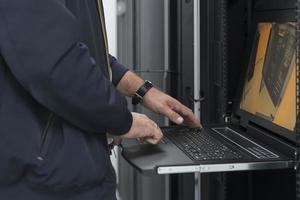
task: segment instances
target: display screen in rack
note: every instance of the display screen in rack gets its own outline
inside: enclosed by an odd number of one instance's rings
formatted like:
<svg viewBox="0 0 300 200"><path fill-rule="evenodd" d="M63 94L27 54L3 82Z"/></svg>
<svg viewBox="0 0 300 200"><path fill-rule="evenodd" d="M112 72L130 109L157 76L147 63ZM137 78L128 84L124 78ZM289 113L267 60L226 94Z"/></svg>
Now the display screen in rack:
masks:
<svg viewBox="0 0 300 200"><path fill-rule="evenodd" d="M271 122L277 125L292 131L294 130L296 118L296 73L296 28L295 23L259 23L257 30L254 44L250 58L254 60L249 62L254 66L249 66L249 70L248 72L240 106L241 109Z"/></svg>

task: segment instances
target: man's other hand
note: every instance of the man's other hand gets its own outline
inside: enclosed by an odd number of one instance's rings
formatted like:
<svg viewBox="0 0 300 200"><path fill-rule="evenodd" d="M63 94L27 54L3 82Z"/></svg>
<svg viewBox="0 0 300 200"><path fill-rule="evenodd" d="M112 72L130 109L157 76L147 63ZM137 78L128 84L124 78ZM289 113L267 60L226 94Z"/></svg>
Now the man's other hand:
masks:
<svg viewBox="0 0 300 200"><path fill-rule="evenodd" d="M145 115L132 112L133 120L131 128L128 133L124 134L126 135L121 136L121 138L132 139L141 139L146 141L151 144L155 144L159 143L163 136L163 135L160 129L156 123L150 119Z"/></svg>
<svg viewBox="0 0 300 200"><path fill-rule="evenodd" d="M184 124L190 127L199 128L197 127L202 127L199 121L191 110L182 104L177 100L166 94L155 88L151 88L145 95L143 99L143 103L146 107L155 112L166 116L167 117L173 122L179 125Z"/></svg>

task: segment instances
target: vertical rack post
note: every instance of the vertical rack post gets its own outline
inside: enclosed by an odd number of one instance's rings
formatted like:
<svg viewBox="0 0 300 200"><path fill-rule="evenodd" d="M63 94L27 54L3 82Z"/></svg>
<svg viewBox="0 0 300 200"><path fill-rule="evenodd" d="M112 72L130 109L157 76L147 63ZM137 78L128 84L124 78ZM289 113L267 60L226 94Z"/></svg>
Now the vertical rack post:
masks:
<svg viewBox="0 0 300 200"><path fill-rule="evenodd" d="M194 98L196 99L200 99L200 1L198 0L194 0ZM201 174L196 172L195 177L195 200L201 200ZM201 101L194 103L194 111L197 117L200 119L200 105Z"/></svg>
<svg viewBox="0 0 300 200"><path fill-rule="evenodd" d="M169 63L170 57L169 46L170 24L170 0L164 0L164 70L162 88L163 86L163 91L165 92L169 91L168 84L168 77L169 67L170 61ZM170 198L170 177L171 176L167 175L165 177L165 200L169 200ZM169 121L167 117L165 117L164 121L164 125L167 126L169 126Z"/></svg>
<svg viewBox="0 0 300 200"><path fill-rule="evenodd" d="M227 50L228 52L227 43L227 17L227 0L221 0L220 2L221 22L221 33L222 53L222 79L223 97L222 108L223 118L226 123L228 122L228 121L226 117L230 117L231 116L227 116L229 111L230 112L231 112L228 107L229 107L229 105L228 100L229 102L228 95L228 73Z"/></svg>
<svg viewBox="0 0 300 200"><path fill-rule="evenodd" d="M300 109L300 65L299 67L300 61L300 39L299 41L300 33L300 0L296 0L296 39L297 43L296 50L296 127L295 131L296 135L296 145L297 143L296 157L295 155L296 161L295 169L296 171L296 200L300 200L300 168L299 170L300 158L299 154L300 152L300 117L299 113Z"/></svg>
<svg viewBox="0 0 300 200"><path fill-rule="evenodd" d="M222 110L223 116L222 116L225 123L230 123L231 113L231 107L229 103L228 92L228 78L229 74L228 70L228 62L227 58L228 52L228 45L227 47L228 39L227 35L228 31L228 23L227 18L228 20L227 9L228 9L227 4L227 0L221 0L220 2L221 22L221 32L222 52L222 83L223 93ZM226 200L227 198L227 175L228 174L224 173L221 175L222 185L222 191L224 195L223 199Z"/></svg>

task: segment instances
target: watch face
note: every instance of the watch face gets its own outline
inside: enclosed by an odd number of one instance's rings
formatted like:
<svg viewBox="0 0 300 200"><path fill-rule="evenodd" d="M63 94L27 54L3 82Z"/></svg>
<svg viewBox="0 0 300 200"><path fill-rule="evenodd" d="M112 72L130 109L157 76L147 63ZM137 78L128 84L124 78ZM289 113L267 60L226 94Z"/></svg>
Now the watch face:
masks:
<svg viewBox="0 0 300 200"><path fill-rule="evenodd" d="M146 80L144 85L148 88L148 90L152 88L153 86L152 82L148 81L149 80Z"/></svg>

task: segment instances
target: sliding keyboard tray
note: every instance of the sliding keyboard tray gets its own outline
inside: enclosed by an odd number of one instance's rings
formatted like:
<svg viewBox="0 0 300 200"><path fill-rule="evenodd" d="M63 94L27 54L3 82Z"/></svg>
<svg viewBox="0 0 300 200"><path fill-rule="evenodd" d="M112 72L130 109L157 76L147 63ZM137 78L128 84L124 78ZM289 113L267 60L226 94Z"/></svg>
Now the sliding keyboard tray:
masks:
<svg viewBox="0 0 300 200"><path fill-rule="evenodd" d="M204 173L225 172L242 171L265 170L286 169L290 169L294 167L293 157L282 153L269 147L265 147L275 153L278 157L262 159L255 158L249 159L245 158L236 158L232 160L228 159L200 160L194 160L179 148L166 136L161 143L157 145L151 145L139 140L130 140L124 141L121 153L124 159L128 161L133 167L142 173L147 175L193 173ZM163 132L170 129L170 127L161 128ZM264 146L263 142L258 144Z"/></svg>

